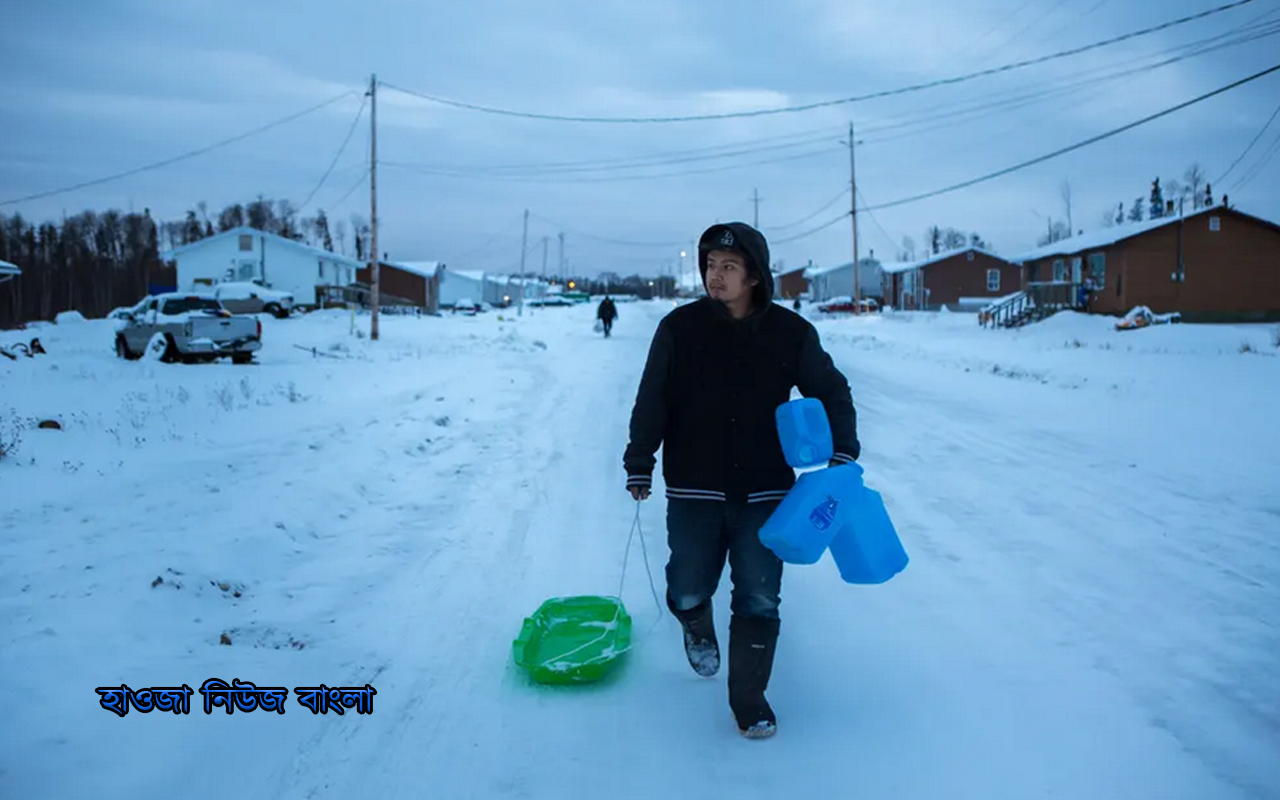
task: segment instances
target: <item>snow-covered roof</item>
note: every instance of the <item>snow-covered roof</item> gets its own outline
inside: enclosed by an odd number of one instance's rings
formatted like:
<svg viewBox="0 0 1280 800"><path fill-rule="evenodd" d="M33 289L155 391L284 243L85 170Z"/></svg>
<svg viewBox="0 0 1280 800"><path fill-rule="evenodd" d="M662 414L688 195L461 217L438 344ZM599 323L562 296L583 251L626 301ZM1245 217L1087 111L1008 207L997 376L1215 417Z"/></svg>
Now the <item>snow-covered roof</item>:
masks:
<svg viewBox="0 0 1280 800"><path fill-rule="evenodd" d="M383 263L406 272L428 278L434 277L442 266L442 262L436 261L413 261L409 262L397 261L385 261Z"/></svg>
<svg viewBox="0 0 1280 800"><path fill-rule="evenodd" d="M1072 255L1088 250L1109 247L1136 236L1185 220L1209 214L1234 213L1274 227L1275 223L1259 217L1219 205L1201 209L1178 216L1166 217L1134 223L1127 222L1111 227L1106 227L1074 236L1024 252L1010 259L1013 263L1025 263L1056 255Z"/></svg>
<svg viewBox="0 0 1280 800"><path fill-rule="evenodd" d="M16 265L8 262L0 260L0 274L5 275L21 275L21 269Z"/></svg>
<svg viewBox="0 0 1280 800"><path fill-rule="evenodd" d="M816 266L808 268L807 273L807 277L813 277L825 275L844 270L851 270L853 261L820 267ZM887 265L877 259L867 256L859 259L859 263L863 270L874 268L882 269Z"/></svg>
<svg viewBox="0 0 1280 800"><path fill-rule="evenodd" d="M810 267L807 265L793 267L784 269L776 273L777 277L782 277L806 271Z"/></svg>
<svg viewBox="0 0 1280 800"><path fill-rule="evenodd" d="M161 253L162 260L170 260L179 255L205 246L223 238L245 234L263 237L267 241L284 245L304 251L311 255L358 268L364 267L366 263L345 256L300 242L247 226L240 226Z"/></svg>
<svg viewBox="0 0 1280 800"><path fill-rule="evenodd" d="M951 258L955 256L971 252L983 254L996 259L1005 260L1003 257L985 248L971 246L943 252L916 261L885 263L882 267L884 272L894 274L926 268L931 265Z"/></svg>

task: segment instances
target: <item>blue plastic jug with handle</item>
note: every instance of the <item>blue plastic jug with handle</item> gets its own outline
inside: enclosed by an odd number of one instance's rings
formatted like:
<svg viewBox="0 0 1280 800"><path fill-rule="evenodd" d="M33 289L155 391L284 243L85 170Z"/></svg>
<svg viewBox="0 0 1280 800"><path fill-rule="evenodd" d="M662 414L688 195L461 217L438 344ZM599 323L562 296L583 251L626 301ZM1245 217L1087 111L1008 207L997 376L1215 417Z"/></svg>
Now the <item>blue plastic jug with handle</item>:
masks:
<svg viewBox="0 0 1280 800"><path fill-rule="evenodd" d="M852 522L857 499L850 489L856 491L860 485L860 467L852 464L803 473L759 531L760 541L786 563L811 564L818 562L836 534Z"/></svg>
<svg viewBox="0 0 1280 800"><path fill-rule="evenodd" d="M833 455L833 440L828 418L821 402L815 398L805 398L781 404L776 410L775 415L779 438L786 461L792 467L801 469L828 463Z"/></svg>
<svg viewBox="0 0 1280 800"><path fill-rule="evenodd" d="M843 581L852 584L882 584L906 568L909 559L886 509L881 494L863 485L861 465L852 464L822 472L843 471L841 481L850 482L846 489L849 509L843 524L829 541L829 549ZM849 469L854 467L858 468L855 476Z"/></svg>

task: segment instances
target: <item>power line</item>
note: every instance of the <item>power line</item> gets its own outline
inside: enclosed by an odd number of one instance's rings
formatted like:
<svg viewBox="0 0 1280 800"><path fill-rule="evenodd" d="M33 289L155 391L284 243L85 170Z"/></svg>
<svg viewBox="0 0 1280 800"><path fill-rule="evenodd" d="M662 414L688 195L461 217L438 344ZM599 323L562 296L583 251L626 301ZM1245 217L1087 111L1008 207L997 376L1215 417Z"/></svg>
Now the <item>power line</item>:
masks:
<svg viewBox="0 0 1280 800"><path fill-rule="evenodd" d="M482 179L516 182L551 183L594 183L665 179L727 171L746 167L776 164L827 155L833 149L829 146L819 149L783 157L743 162L702 169L639 175L583 177L522 176L477 175L458 172L450 169L408 163L383 161L382 166L393 167L443 177Z"/></svg>
<svg viewBox="0 0 1280 800"><path fill-rule="evenodd" d="M948 110L937 111L918 117L907 117L902 120L863 129L866 134L912 127L928 122L938 120L970 118L992 109L1016 109L1058 96L1071 94L1090 87L1158 69L1191 58L1258 39L1280 34L1280 24L1271 23L1246 32L1244 37L1227 39L1240 31L1224 33L1159 53L1155 57L1184 51L1165 60L1115 72L1108 72L1108 68L1095 69L1079 74L1102 73L1082 80L1072 79L1060 86L1037 90L1021 95L1006 96L1002 91L989 96L992 100L967 105L963 102L955 104ZM867 144L873 144L903 138L954 124L948 122L943 126L931 126L898 136L868 139ZM1144 62L1149 56L1144 56L1126 63Z"/></svg>
<svg viewBox="0 0 1280 800"><path fill-rule="evenodd" d="M811 103L750 111L695 115L656 117L602 117L561 115L519 111L454 100L411 90L383 82L384 87L439 104L475 111L506 116L547 121L590 123L669 123L703 121L764 116L800 112L915 92L989 76L1076 55L1171 28L1250 4L1256 0L1236 0L1230 3L1154 26L1086 45L1038 57L961 75L868 94Z"/></svg>
<svg viewBox="0 0 1280 800"><path fill-rule="evenodd" d="M735 148L750 148L742 152L760 152L771 148L762 145L796 146L796 142L787 140L816 137L823 141L840 129L827 127L788 134L747 140L725 144L706 146L697 148L654 153L642 156L602 158L574 161L545 162L540 164L491 165L475 166L461 165L458 169L479 172L552 172L562 170L576 171L594 169L602 170L634 167L677 162L688 156L704 156L708 159L724 156L718 151L726 151Z"/></svg>
<svg viewBox="0 0 1280 800"><path fill-rule="evenodd" d="M1280 64L1190 100L1141 119L1083 141L1016 165L944 188L872 206L867 210L879 210L915 202L948 193L980 183L1044 162L1119 134L1236 88L1280 70Z"/></svg>
<svg viewBox="0 0 1280 800"><path fill-rule="evenodd" d="M859 188L858 194L862 199L863 205L862 209L872 220L875 225L886 238L889 242L891 248L896 248L898 241L895 237L888 233L871 210L870 205L862 191Z"/></svg>
<svg viewBox="0 0 1280 800"><path fill-rule="evenodd" d="M801 219L787 224L774 226L767 226L765 230L783 230L805 224L825 211L837 202L841 200L845 194L849 193L849 187L844 187L834 198L823 204L820 208Z"/></svg>
<svg viewBox="0 0 1280 800"><path fill-rule="evenodd" d="M780 239L773 240L772 245L784 244L808 237L834 225L850 217L851 212L844 212L838 216L821 225L796 235Z"/></svg>
<svg viewBox="0 0 1280 800"><path fill-rule="evenodd" d="M357 182L348 189L339 200L332 204L330 208L334 209L340 207L343 202L369 179L369 174L366 172L361 174Z"/></svg>
<svg viewBox="0 0 1280 800"><path fill-rule="evenodd" d="M1250 170L1233 184L1228 191L1235 192L1247 185L1262 172L1270 161L1280 150L1280 134L1276 138Z"/></svg>
<svg viewBox="0 0 1280 800"><path fill-rule="evenodd" d="M615 159L613 164L596 166L590 163L533 164L520 167L442 167L426 164L415 164L411 162L396 162L401 167L417 166L433 169L446 169L459 174L469 173L478 177L513 180L563 174L606 172L629 170L730 158L772 151L806 147L829 141L834 134L828 133L821 136L790 142L766 145L712 154L675 156L671 157L655 156L642 157L643 160L629 162L624 159Z"/></svg>
<svg viewBox="0 0 1280 800"><path fill-rule="evenodd" d="M0 206L10 205L48 197L114 181L159 168L204 154L262 133L312 113L335 103L355 93L349 90L329 100L299 112L259 127L247 132L183 154L126 171L62 188L8 200L0 201Z"/></svg>
<svg viewBox="0 0 1280 800"><path fill-rule="evenodd" d="M362 116L367 100L367 96L362 98L358 111L340 147L320 180L301 204L297 208L298 213L304 210L330 176L350 141Z"/></svg>
<svg viewBox="0 0 1280 800"><path fill-rule="evenodd" d="M1249 144L1215 182L1220 184L1235 168L1247 155L1261 138L1280 113L1280 104L1267 121L1250 142Z"/></svg>

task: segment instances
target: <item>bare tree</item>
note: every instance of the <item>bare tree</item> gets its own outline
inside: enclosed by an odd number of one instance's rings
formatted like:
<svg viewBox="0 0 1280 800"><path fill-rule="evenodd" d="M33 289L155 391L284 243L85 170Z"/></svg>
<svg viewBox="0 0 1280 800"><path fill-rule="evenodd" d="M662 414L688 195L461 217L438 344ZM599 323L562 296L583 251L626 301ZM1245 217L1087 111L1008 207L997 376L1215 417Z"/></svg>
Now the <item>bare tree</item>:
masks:
<svg viewBox="0 0 1280 800"><path fill-rule="evenodd" d="M347 222L342 220L337 220L334 224L334 234L338 242L340 253L346 257L347 253L345 242L347 230Z"/></svg>
<svg viewBox="0 0 1280 800"><path fill-rule="evenodd" d="M1202 189L1206 184L1206 176L1201 166L1197 162L1189 166L1184 174L1184 179L1186 186L1190 193L1193 201L1193 208L1198 209L1203 205L1204 195Z"/></svg>
<svg viewBox="0 0 1280 800"><path fill-rule="evenodd" d="M1064 202L1066 218L1067 237L1071 236L1074 231L1072 209L1072 188L1069 182L1064 179L1060 185L1059 189L1061 198Z"/></svg>
<svg viewBox="0 0 1280 800"><path fill-rule="evenodd" d="M904 236L902 242L904 260L909 261L914 261L916 257L916 243L913 237L909 236Z"/></svg>

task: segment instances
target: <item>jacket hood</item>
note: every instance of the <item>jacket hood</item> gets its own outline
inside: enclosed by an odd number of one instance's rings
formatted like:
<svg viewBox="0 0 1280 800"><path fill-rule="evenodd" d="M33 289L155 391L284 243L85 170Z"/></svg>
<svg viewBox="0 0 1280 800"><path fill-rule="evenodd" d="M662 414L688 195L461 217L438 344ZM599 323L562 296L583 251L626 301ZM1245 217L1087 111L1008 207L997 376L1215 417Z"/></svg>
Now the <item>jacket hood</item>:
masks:
<svg viewBox="0 0 1280 800"><path fill-rule="evenodd" d="M714 250L724 250L738 253L744 256L755 271L758 281L752 292L753 308L765 308L772 302L774 291L768 244L763 234L748 224L740 222L714 224L701 235L698 245L698 262L703 284L706 289L707 255Z"/></svg>

